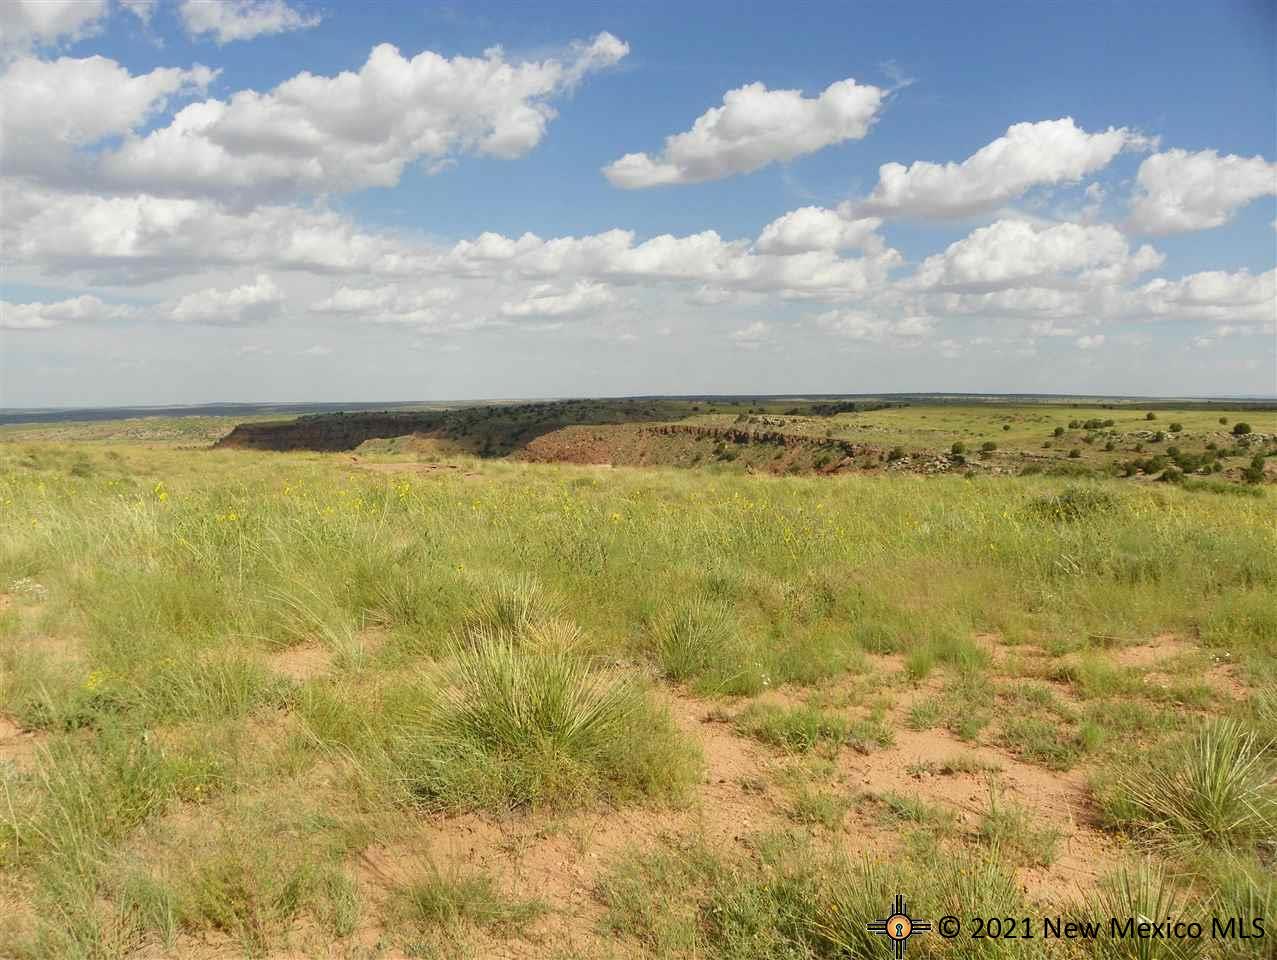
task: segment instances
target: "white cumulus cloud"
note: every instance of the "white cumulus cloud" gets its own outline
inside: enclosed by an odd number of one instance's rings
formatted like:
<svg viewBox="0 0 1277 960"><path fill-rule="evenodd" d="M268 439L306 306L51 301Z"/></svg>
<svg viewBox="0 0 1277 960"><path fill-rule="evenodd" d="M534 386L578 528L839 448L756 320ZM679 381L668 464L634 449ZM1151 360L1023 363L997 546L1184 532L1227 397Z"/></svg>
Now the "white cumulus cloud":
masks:
<svg viewBox="0 0 1277 960"><path fill-rule="evenodd" d="M229 289L210 288L186 295L177 301L170 313L177 322L217 325L243 325L264 322L279 314L283 305L284 296L268 274L259 274L254 282Z"/></svg>
<svg viewBox="0 0 1277 960"><path fill-rule="evenodd" d="M880 166L878 183L869 197L854 206L859 215L902 216L925 218L955 218L991 211L1036 186L1071 183L1104 167L1122 150L1147 148L1148 139L1126 128L1112 128L1100 133L1089 133L1078 127L1070 116L1056 120L1013 124L1006 133L960 163L915 162L907 167L897 162Z"/></svg>
<svg viewBox="0 0 1277 960"><path fill-rule="evenodd" d="M125 319L133 315L135 309L126 305L105 303L96 296L82 295L77 297L55 302L12 303L0 299L0 329L35 331L51 329L69 323L84 323Z"/></svg>
<svg viewBox="0 0 1277 960"><path fill-rule="evenodd" d="M814 317L816 324L830 334L852 340L875 343L886 343L891 342L903 344L919 342L932 333L935 327L935 320L926 315L893 317L853 309L828 311Z"/></svg>
<svg viewBox="0 0 1277 960"><path fill-rule="evenodd" d="M726 92L722 106L712 108L695 120L690 131L666 137L664 152L654 157L646 153L629 153L603 169L612 185L628 189L703 182L751 172L773 163L787 161L843 141L865 137L886 96L885 90L846 79L832 84L816 98L804 98L800 90L769 90L761 83L754 83Z"/></svg>
<svg viewBox="0 0 1277 960"><path fill-rule="evenodd" d="M1113 226L1069 223L1042 225L1028 221L1005 219L975 230L967 237L950 245L943 253L930 256L919 267L912 283L919 288L963 289L974 292L999 288L1109 283L1139 275L1160 265L1164 257L1147 244L1132 252L1125 236Z"/></svg>
<svg viewBox="0 0 1277 960"><path fill-rule="evenodd" d="M18 94L53 78L70 87L75 101L62 124L85 119L67 132L77 145L86 146L114 133L124 135L119 147L100 149L93 165L80 172L79 182L104 190L169 196L206 195L249 204L284 194L319 193L395 185L409 163L424 162L431 171L462 155L475 153L509 159L523 155L538 145L556 112L550 101L573 87L587 73L617 62L629 49L623 42L607 33L571 46L565 57L526 62L509 62L500 48L492 48L481 57L444 57L428 50L408 59L389 43L375 47L360 70L323 77L303 72L265 93L243 89L225 100L208 99L187 105L168 124L143 136L134 132L162 96L190 83L208 83L209 73L158 71L136 79L110 60L59 61L60 66L35 65L13 80ZM30 132L34 148L59 141ZM21 116L22 130L30 131L26 116L40 104L35 98ZM111 118L111 126L91 120L96 109ZM42 172L29 163L22 172L38 177Z"/></svg>
<svg viewBox="0 0 1277 960"><path fill-rule="evenodd" d="M321 17L314 14L307 14L291 6L283 0L182 0L178 8L181 21L188 35L196 38L208 36L219 44L314 27L320 23Z"/></svg>
<svg viewBox="0 0 1277 960"><path fill-rule="evenodd" d="M876 232L882 221L877 218L850 219L836 211L817 207L803 207L785 214L768 224L762 231L754 247L761 253L791 254L816 251L861 248L869 250L880 250L883 244Z"/></svg>
<svg viewBox="0 0 1277 960"><path fill-rule="evenodd" d="M757 320L728 334L729 339L737 346L743 349L753 350L772 341L773 333L772 325L762 320Z"/></svg>
<svg viewBox="0 0 1277 960"><path fill-rule="evenodd" d="M508 318L545 317L553 318L585 313L612 304L616 299L615 294L607 285L583 280L576 283L570 289L562 290L550 284L537 285L520 301L503 303L500 309L501 316Z"/></svg>
<svg viewBox="0 0 1277 960"><path fill-rule="evenodd" d="M22 52L34 46L43 46L77 40L96 31L107 11L107 0L4 0L0 5L0 57Z"/></svg>
<svg viewBox="0 0 1277 960"><path fill-rule="evenodd" d="M1277 268L1255 275L1245 270L1235 272L1209 271L1192 274L1176 280L1158 278L1140 287L1139 294L1144 309L1154 318L1168 317L1205 320L1217 323L1260 323L1271 329L1277 319Z"/></svg>
<svg viewBox="0 0 1277 960"><path fill-rule="evenodd" d="M105 138L127 134L164 109L171 97L205 91L217 72L197 64L190 69L162 68L135 76L116 61L98 55L80 59L64 57L49 61L23 57L10 64L0 78L0 143L6 176L30 176L48 179L67 179L76 150L96 144Z"/></svg>
<svg viewBox="0 0 1277 960"><path fill-rule="evenodd" d="M1224 224L1242 207L1260 197L1277 195L1277 164L1258 156L1247 158L1234 155L1220 156L1214 149L1193 153L1177 149L1148 156L1142 163L1137 174L1137 188L1131 204L1132 224L1142 232L1160 234L1208 229Z"/></svg>

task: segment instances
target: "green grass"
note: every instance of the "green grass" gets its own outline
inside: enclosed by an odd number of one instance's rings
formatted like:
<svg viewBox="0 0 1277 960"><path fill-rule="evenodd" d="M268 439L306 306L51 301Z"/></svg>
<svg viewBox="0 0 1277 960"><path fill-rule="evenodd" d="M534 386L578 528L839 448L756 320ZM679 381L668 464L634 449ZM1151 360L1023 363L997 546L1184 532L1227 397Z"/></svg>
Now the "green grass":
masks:
<svg viewBox="0 0 1277 960"><path fill-rule="evenodd" d="M444 872L432 864L422 869L418 876L397 886L392 892L389 910L392 917L400 924L420 934L432 932L455 936L473 927L507 938L519 933L545 911L545 905L536 900L511 898L501 895L492 877L479 873Z"/></svg>
<svg viewBox="0 0 1277 960"><path fill-rule="evenodd" d="M423 696L424 714L405 723L394 751L403 780L414 797L443 809L490 808L554 805L601 797L616 801L655 797L677 798L697 773L695 751L681 740L667 715L652 703L640 683L630 676L596 668L570 652L525 650L514 640L494 640L456 650L438 684Z"/></svg>
<svg viewBox="0 0 1277 960"><path fill-rule="evenodd" d="M786 708L768 704L751 704L735 718L735 725L740 732L764 743L799 752L808 751L822 744L835 746L845 741L849 734L850 726L847 720L838 714L806 706Z"/></svg>
<svg viewBox="0 0 1277 960"><path fill-rule="evenodd" d="M1042 822L1033 810L1018 802L1006 800L995 784L990 784L988 805L981 815L976 831L980 840L1002 858L1038 866L1048 866L1055 860L1058 844L1062 837L1061 831Z"/></svg>
<svg viewBox="0 0 1277 960"><path fill-rule="evenodd" d="M361 849L418 842L423 831L479 820L546 836L573 817L697 818L708 790L696 740L744 736L775 748L745 745L729 783L770 782L771 765L823 759L855 790L849 771L881 762L936 776L982 772L976 765L920 762L903 727L967 740L1048 768L1094 775L1107 822L1200 892L1266 903L1269 741L1277 732L1277 538L1268 495L1227 498L1189 485L1096 483L1040 477L747 476L732 462L710 472L595 470L460 458L464 470L415 475L364 473L342 456L172 449L125 427L74 447L33 440L0 445L0 715L34 747L0 763L0 896L19 907L0 927L0 952L27 957L128 957L220 938L241 953L352 947L390 908L352 880ZM862 868L818 847L846 836L843 804L829 782L812 778L769 811L797 835L737 854L677 848L611 879L589 876L618 934L654 956L827 957L904 874ZM871 439L881 429L908 449L998 439L990 463L1004 463L1083 412L1051 408L916 409L813 415L811 429ZM989 903L1019 912L1029 905L1002 886L1029 857L1011 843L907 821L900 854L960 859L974 873L926 875L917 897L932 912ZM1204 652L1158 665L1164 684L1089 636L1145 641L1165 632ZM1211 716L1230 716L1255 734L1202 742L1183 735ZM421 951L441 946L449 923L408 923ZM1093 510L1075 490L1094 488L1114 501ZM906 777L897 790L902 811L920 798ZM728 728L700 725L715 710L736 719ZM504 861L489 892L509 889ZM986 832L1023 833L1003 817ZM907 688L914 707L897 713L894 701ZM1205 428L1176 411L1188 434ZM771 697L805 707L762 706Z"/></svg>

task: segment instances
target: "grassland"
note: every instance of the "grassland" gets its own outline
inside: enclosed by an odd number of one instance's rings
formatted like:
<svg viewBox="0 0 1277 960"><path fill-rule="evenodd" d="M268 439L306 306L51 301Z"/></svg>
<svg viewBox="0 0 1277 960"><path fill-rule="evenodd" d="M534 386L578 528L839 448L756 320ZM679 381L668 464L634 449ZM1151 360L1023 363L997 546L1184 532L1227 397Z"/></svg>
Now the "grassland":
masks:
<svg viewBox="0 0 1277 960"><path fill-rule="evenodd" d="M359 454L192 449L189 437L136 426L84 440L11 427L0 444L0 955L28 958L192 956L813 958L884 955L863 929L901 891L922 916L1276 916L1277 794L1277 512L1263 483L1236 497L1212 487L1059 476L921 475L884 468L818 476L750 475L730 461L699 470L614 469L383 449ZM906 408L837 415L820 428L928 450L994 435L1001 450L1030 451L1086 411ZM1273 940L1185 945L1004 944L927 937L910 942L910 956L1265 956ZM1156 410L1197 438L1224 430L1219 411ZM1244 413L1256 433L1277 433L1272 413ZM700 418L809 415L701 410Z"/></svg>

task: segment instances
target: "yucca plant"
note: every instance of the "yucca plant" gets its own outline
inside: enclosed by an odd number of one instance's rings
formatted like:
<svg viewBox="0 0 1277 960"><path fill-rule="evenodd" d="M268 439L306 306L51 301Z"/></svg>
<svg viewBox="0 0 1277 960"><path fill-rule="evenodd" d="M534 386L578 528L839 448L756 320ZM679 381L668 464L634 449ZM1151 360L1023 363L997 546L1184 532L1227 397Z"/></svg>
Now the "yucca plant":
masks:
<svg viewBox="0 0 1277 960"><path fill-rule="evenodd" d="M1120 925L1132 919L1135 923L1161 923L1167 920L1201 923L1210 911L1208 904L1194 903L1178 880L1151 862L1139 866L1120 870L1101 883L1096 893L1074 911L1078 918L1093 922L1098 918L1107 925L1115 918ZM1092 944L1093 956L1107 960L1191 960L1203 954L1204 946L1210 942L1208 938L1160 938L1110 936L1106 929Z"/></svg>
<svg viewBox="0 0 1277 960"><path fill-rule="evenodd" d="M1118 787L1119 797L1138 825L1179 845L1223 847L1237 846L1277 835L1277 787L1274 783L1274 763L1269 755L1271 744L1261 742L1258 736L1234 719L1218 719L1205 724L1182 751L1150 769L1126 777Z"/></svg>

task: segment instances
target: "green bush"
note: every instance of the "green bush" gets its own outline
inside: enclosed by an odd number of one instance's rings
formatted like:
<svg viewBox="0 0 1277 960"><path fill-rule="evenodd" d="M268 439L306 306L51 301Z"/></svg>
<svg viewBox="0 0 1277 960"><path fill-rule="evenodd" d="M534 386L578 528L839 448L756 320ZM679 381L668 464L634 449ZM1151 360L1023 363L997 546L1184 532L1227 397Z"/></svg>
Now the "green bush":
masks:
<svg viewBox="0 0 1277 960"><path fill-rule="evenodd" d="M1235 436L1243 436L1252 432L1251 424L1240 421L1233 426L1231 433Z"/></svg>
<svg viewBox="0 0 1277 960"><path fill-rule="evenodd" d="M1042 518L1057 521L1069 522L1113 514L1118 508L1120 501L1109 492L1092 486L1069 486L1058 494L1036 499L1030 505L1032 511Z"/></svg>

